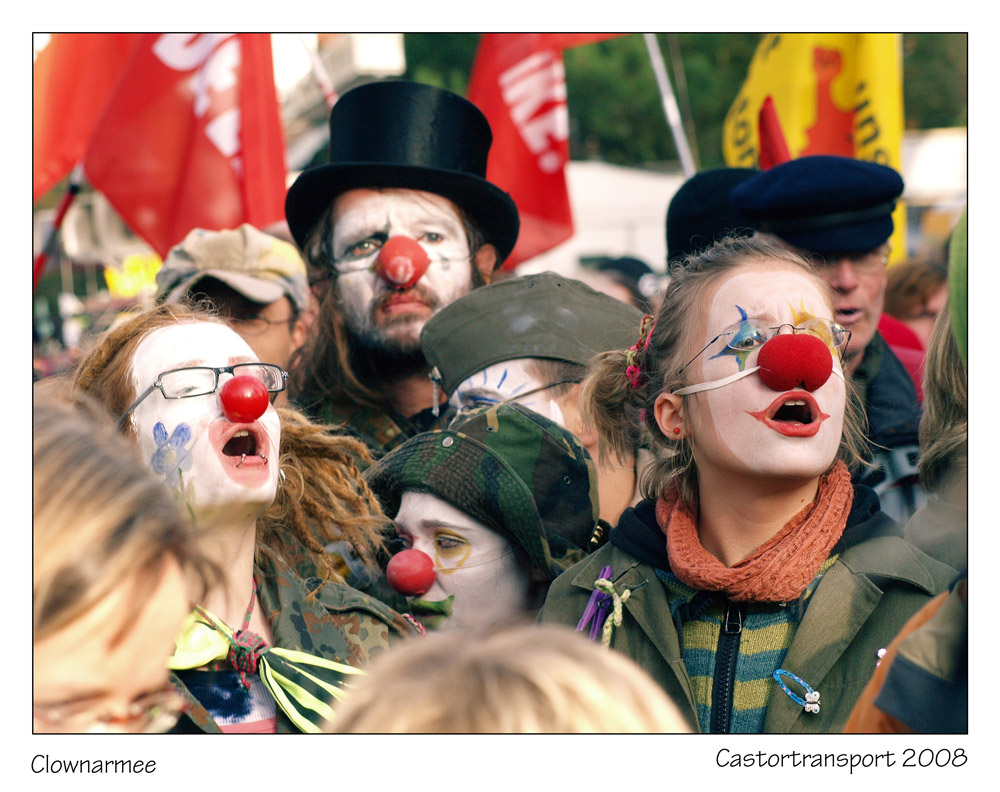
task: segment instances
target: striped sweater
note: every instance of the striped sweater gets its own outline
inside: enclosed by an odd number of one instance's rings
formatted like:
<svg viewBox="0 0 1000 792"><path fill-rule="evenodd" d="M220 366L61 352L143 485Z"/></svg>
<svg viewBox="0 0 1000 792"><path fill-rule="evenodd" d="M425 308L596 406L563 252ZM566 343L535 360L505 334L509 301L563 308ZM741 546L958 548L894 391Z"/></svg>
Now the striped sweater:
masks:
<svg viewBox="0 0 1000 792"><path fill-rule="evenodd" d="M836 560L835 554L825 561L816 577L797 601L788 603L735 603L716 592L699 592L682 583L672 572L657 569L656 574L666 588L672 617L680 638L683 659L694 690L701 732L762 733L768 701L772 695L784 695L771 675L781 665L807 601L824 573Z"/></svg>

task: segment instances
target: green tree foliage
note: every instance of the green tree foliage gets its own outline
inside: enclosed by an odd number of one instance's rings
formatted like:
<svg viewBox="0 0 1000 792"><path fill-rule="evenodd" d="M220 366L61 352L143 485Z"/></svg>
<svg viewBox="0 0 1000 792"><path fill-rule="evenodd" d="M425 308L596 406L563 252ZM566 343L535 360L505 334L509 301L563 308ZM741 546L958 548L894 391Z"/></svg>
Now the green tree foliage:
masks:
<svg viewBox="0 0 1000 792"><path fill-rule="evenodd" d="M630 35L565 52L571 130L571 156L576 159L594 157L617 164L653 164L678 158L676 146L666 120L648 51L641 35ZM760 34L657 34L657 41L668 70L675 95L685 118L688 138L702 168L722 166L722 122L741 85L759 39ZM677 73L671 53L679 53L683 71Z"/></svg>
<svg viewBox="0 0 1000 792"><path fill-rule="evenodd" d="M406 69L403 78L441 87L466 96L470 74L481 34L455 33L404 34L404 49L406 61Z"/></svg>
<svg viewBox="0 0 1000 792"><path fill-rule="evenodd" d="M652 167L677 160L676 148L665 119L661 100L642 35L631 34L568 50L564 54L570 122L570 151L572 159L598 159L617 164ZM698 165L700 169L724 166L721 147L723 120L743 81L761 34L715 33L659 33L657 38ZM967 35L960 33L919 33L903 35L904 104L907 127L919 129L966 125L967 113ZM465 95L480 34L406 34L405 41L407 64L406 78L434 84Z"/></svg>
<svg viewBox="0 0 1000 792"><path fill-rule="evenodd" d="M903 75L904 109L907 128L924 129L967 125L968 91L968 50L967 34L914 33L903 35Z"/></svg>

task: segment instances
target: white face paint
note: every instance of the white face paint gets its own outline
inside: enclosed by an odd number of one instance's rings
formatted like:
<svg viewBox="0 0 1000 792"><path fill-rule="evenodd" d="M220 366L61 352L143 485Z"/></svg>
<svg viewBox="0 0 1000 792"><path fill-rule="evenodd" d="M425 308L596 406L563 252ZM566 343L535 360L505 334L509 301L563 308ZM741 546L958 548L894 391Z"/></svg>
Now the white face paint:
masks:
<svg viewBox="0 0 1000 792"><path fill-rule="evenodd" d="M423 191L389 189L381 190L355 189L340 195L333 205L333 247L340 303L349 329L369 348L406 352L419 350L419 334L429 317L470 290L472 286L472 266L466 233L457 207L445 197ZM412 288L401 290L392 289L373 269L378 252L387 239L401 234L418 242L431 259L428 269Z"/></svg>
<svg viewBox="0 0 1000 792"><path fill-rule="evenodd" d="M199 514L208 508L236 504L264 509L273 502L276 493L280 434L280 421L274 406L269 404L263 415L252 423L233 423L224 417L219 393L232 374L221 374L216 393L179 399L167 399L155 388L132 413L141 454L154 471L163 475L168 485L181 491L187 503ZM246 342L226 325L209 322L188 322L153 330L137 345L132 367L133 383L137 395L149 387L163 371L196 366L221 367L258 360ZM253 451L244 457L231 451L239 443L245 443L241 449Z"/></svg>
<svg viewBox="0 0 1000 792"><path fill-rule="evenodd" d="M565 420L557 402L552 396L552 390L536 390L550 383L539 381L533 372L533 359L521 358L501 362L490 366L472 375L457 386L448 402L458 410L474 408L506 401L513 401L552 420L565 428Z"/></svg>
<svg viewBox="0 0 1000 792"><path fill-rule="evenodd" d="M843 379L833 373L821 387L811 393L800 388L782 393L768 388L756 372L723 386L687 396L684 419L700 475L710 471L777 478L806 479L820 475L831 467L841 440L847 391ZM758 318L764 326L772 327L787 323L800 325L805 314L828 319L832 318L832 309L814 280L800 270L747 268L736 271L722 281L710 297L701 333L690 341L691 356L718 334L741 320L738 305L751 319ZM740 371L739 359L743 357L743 370L757 366L758 346L750 354L730 352L719 355L725 347L725 339L719 339L690 365L688 379L693 384L723 379ZM801 415L810 414L806 422L786 417L787 406L779 415L773 415L782 402L800 403ZM834 371L843 373L838 356L832 352Z"/></svg>
<svg viewBox="0 0 1000 792"><path fill-rule="evenodd" d="M428 493L407 491L402 494L400 507L396 519L397 532L410 546L427 554L434 560L436 575L435 584L419 599L438 602L454 594L452 615L443 621L440 629L457 629L498 625L524 616L528 605L529 572L517 561L512 544L500 534L443 500Z"/></svg>

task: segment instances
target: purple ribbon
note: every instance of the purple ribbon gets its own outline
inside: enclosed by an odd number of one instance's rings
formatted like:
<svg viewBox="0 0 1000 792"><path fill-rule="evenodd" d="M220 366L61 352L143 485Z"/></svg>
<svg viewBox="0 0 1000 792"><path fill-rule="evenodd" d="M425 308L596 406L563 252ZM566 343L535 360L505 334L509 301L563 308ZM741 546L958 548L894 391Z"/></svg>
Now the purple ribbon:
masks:
<svg viewBox="0 0 1000 792"><path fill-rule="evenodd" d="M576 627L576 631L583 631L590 622L589 640L597 640L605 622L608 617L612 599L610 595L595 589L592 593L583 614ZM610 566L604 566L598 578L610 579L612 571Z"/></svg>

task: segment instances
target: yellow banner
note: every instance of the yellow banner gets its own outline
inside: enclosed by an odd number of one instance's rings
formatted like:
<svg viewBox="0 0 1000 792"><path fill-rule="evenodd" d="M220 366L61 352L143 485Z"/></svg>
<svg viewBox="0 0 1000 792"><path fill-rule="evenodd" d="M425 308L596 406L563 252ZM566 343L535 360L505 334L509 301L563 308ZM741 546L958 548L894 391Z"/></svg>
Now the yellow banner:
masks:
<svg viewBox="0 0 1000 792"><path fill-rule="evenodd" d="M104 272L105 278L110 294L117 298L132 297L145 292L154 293L156 289L155 277L162 264L160 257L154 253L146 254L132 254L125 257L121 268L105 267Z"/></svg>
<svg viewBox="0 0 1000 792"><path fill-rule="evenodd" d="M723 132L723 154L728 167L758 167L760 147L758 116L766 97L771 97L791 158L820 154L846 156L887 165L901 172L903 109L900 34L823 33L819 34L768 34L763 37L751 62L746 79L726 117ZM895 229L890 240L893 261L906 258L906 208L900 200L893 215Z"/></svg>

